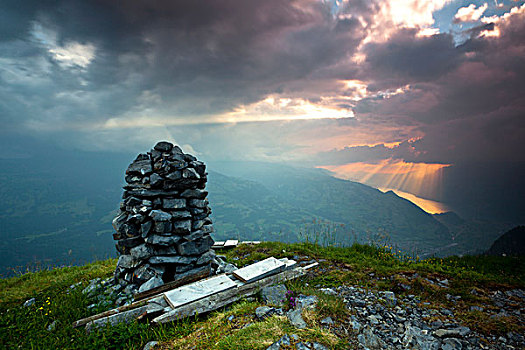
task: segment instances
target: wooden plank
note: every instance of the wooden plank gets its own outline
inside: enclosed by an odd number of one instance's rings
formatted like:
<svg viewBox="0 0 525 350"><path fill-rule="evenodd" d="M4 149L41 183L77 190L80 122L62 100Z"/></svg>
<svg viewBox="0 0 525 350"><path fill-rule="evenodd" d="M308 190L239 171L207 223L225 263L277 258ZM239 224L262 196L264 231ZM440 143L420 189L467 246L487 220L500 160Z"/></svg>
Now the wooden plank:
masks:
<svg viewBox="0 0 525 350"><path fill-rule="evenodd" d="M282 258L278 260L286 264L285 269L287 270L293 268L297 265L297 262L294 260L286 258Z"/></svg>
<svg viewBox="0 0 525 350"><path fill-rule="evenodd" d="M252 282L270 275L283 271L286 267L285 263L273 257L271 257L254 264L252 264L232 272L234 276L247 283Z"/></svg>
<svg viewBox="0 0 525 350"><path fill-rule="evenodd" d="M160 296L164 297L162 293L164 292L201 279L208 277L209 273L206 271L201 272L203 273L187 276L179 280L170 282L156 288L151 289L144 292L135 294L134 298L134 302L129 305L127 305L116 308L75 321L72 325L73 328L83 326L92 321L113 315L136 308L146 305L147 302L152 299Z"/></svg>
<svg viewBox="0 0 525 350"><path fill-rule="evenodd" d="M94 315L78 320L72 323L72 327L74 328L86 325L87 323L106 317L121 313L132 309L141 307L146 305L150 301L155 298L161 295L156 295L149 298L139 301L134 302L128 305L126 305L116 308Z"/></svg>
<svg viewBox="0 0 525 350"><path fill-rule="evenodd" d="M236 284L227 276L223 274L205 280L192 283L164 293L166 299L173 309L189 303L193 302L211 295L231 289L236 287Z"/></svg>
<svg viewBox="0 0 525 350"><path fill-rule="evenodd" d="M237 240L226 240L225 245L224 243L224 248L231 248L236 247L239 243L239 241Z"/></svg>
<svg viewBox="0 0 525 350"><path fill-rule="evenodd" d="M153 319L151 322L155 324L159 324L174 321L186 317L192 316L196 314L203 314L220 308L230 304L243 298L257 293L262 287L274 284L279 283L305 275L308 269L317 266L317 262L306 267L297 267L293 269L285 271L275 275L269 276L252 283L248 283L241 285L236 288L212 295L202 299L192 302L170 311Z"/></svg>
<svg viewBox="0 0 525 350"><path fill-rule="evenodd" d="M209 276L209 271L201 271L200 273L189 275L177 280L170 282L158 287L139 293L135 294L134 299L136 301L141 300L148 297L153 295L157 295L169 290L203 279Z"/></svg>
<svg viewBox="0 0 525 350"><path fill-rule="evenodd" d="M217 241L213 244L212 248L222 248L224 246L225 242L226 241Z"/></svg>

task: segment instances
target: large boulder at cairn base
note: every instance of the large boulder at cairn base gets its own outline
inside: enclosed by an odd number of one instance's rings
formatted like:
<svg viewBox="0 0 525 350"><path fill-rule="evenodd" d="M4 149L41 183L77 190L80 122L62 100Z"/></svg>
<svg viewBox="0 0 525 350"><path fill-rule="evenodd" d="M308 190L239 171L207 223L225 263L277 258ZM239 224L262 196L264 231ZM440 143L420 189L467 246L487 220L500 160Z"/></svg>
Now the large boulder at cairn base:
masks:
<svg viewBox="0 0 525 350"><path fill-rule="evenodd" d="M207 180L206 165L190 154L186 154L178 147L169 142L160 141L149 152L140 154L128 167L125 174L126 183L119 212L112 222L115 232L113 236L116 241L116 248L120 255L115 272L116 280L123 285L136 285L136 290L144 291L162 284L188 277L214 273L217 266L214 251L210 249L214 242L210 235L213 231L212 221L209 217L211 211L206 197L208 193L205 189Z"/></svg>

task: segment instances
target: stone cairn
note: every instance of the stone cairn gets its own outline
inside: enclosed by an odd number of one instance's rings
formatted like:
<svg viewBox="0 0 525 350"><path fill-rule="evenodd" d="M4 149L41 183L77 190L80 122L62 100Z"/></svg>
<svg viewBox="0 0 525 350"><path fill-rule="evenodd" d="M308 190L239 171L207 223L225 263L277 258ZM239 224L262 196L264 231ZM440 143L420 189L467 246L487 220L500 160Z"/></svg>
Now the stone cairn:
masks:
<svg viewBox="0 0 525 350"><path fill-rule="evenodd" d="M120 205L120 211L113 221L115 231L116 249L120 254L115 273L115 279L121 285L132 289L136 292L142 292L169 282L182 279L188 280L201 278L214 274L217 264L214 251L210 249L214 242L210 235L213 229L205 188L207 180L206 165L189 154L185 154L179 147L167 142L163 141L156 144L152 150L146 154L139 154L126 171L123 199Z"/></svg>

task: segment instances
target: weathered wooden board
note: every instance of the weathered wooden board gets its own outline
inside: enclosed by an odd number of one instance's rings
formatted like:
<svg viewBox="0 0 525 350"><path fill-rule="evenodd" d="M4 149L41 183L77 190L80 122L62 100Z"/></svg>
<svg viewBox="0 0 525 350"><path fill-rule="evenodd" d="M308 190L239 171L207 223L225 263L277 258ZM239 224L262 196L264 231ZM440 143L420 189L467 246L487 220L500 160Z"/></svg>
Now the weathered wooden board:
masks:
<svg viewBox="0 0 525 350"><path fill-rule="evenodd" d="M230 304L243 298L257 293L262 287L274 284L279 283L305 275L308 269L313 268L319 264L315 263L308 266L302 267L297 267L293 269L287 270L278 274L266 277L255 282L241 285L234 289L211 295L202 299L192 302L170 311L153 319L152 322L158 324L174 321L182 318L205 313L215 310Z"/></svg>
<svg viewBox="0 0 525 350"><path fill-rule="evenodd" d="M239 241L237 240L226 240L225 245L224 243L224 248L231 248L236 247L239 243Z"/></svg>
<svg viewBox="0 0 525 350"><path fill-rule="evenodd" d="M249 265L243 268L233 271L233 275L243 281L249 283L273 274L283 271L286 267L285 263L273 257L271 257L254 264Z"/></svg>
<svg viewBox="0 0 525 350"><path fill-rule="evenodd" d="M212 248L220 248L224 247L225 241L217 241L213 244Z"/></svg>
<svg viewBox="0 0 525 350"><path fill-rule="evenodd" d="M126 305L116 308L94 315L78 320L72 323L72 327L74 328L78 327L83 326L92 321L117 314L141 307L146 305L152 300L159 297L159 295L157 295L138 301L134 302L130 305Z"/></svg>
<svg viewBox="0 0 525 350"><path fill-rule="evenodd" d="M227 275L220 275L204 280L192 283L175 289L164 293L166 299L172 308L176 308L181 306L198 300L217 293L222 292L236 287L236 285Z"/></svg>
<svg viewBox="0 0 525 350"><path fill-rule="evenodd" d="M293 260L286 258L282 258L278 260L286 264L285 269L286 270L293 268L297 266L297 262L294 260Z"/></svg>
<svg viewBox="0 0 525 350"><path fill-rule="evenodd" d="M203 270L196 274L189 275L180 279L170 282L158 287L139 293L135 294L134 300L137 301L147 298L154 295L157 295L163 292L168 291L181 286L209 277L209 271Z"/></svg>

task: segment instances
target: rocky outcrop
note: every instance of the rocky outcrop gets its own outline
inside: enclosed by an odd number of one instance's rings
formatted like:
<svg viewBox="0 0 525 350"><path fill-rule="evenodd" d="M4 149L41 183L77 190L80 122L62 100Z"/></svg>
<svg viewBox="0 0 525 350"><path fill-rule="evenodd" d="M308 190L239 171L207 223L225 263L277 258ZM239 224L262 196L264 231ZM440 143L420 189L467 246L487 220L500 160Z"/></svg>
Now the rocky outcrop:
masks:
<svg viewBox="0 0 525 350"><path fill-rule="evenodd" d="M126 171L123 199L120 205L120 211L113 221L115 232L116 248L120 255L115 272L115 279L122 285L130 286L135 291L141 292L175 280L193 275L202 275L203 271L211 274L216 270L215 253L210 249L214 242L210 235L213 231L212 221L209 216L211 212L205 189L207 180L206 165L190 154L186 154L177 146L165 141L156 144L150 152L141 154L130 164Z"/></svg>

